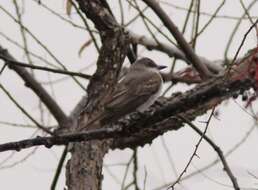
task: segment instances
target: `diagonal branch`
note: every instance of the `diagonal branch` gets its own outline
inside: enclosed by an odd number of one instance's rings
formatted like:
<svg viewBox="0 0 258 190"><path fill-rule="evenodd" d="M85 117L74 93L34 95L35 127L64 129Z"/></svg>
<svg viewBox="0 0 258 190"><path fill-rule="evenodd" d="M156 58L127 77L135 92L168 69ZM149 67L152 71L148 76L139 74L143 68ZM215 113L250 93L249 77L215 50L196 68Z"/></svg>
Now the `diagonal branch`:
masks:
<svg viewBox="0 0 258 190"><path fill-rule="evenodd" d="M9 98L21 112L25 115L39 128L45 132L51 135L54 135L54 133L50 131L50 130L43 126L34 119L22 106L18 103L1 83L0 82L0 87Z"/></svg>
<svg viewBox="0 0 258 190"><path fill-rule="evenodd" d="M200 129L199 129L188 120L186 118L182 118L185 122L186 123L196 132L205 139L208 144L216 151L224 167L225 172L226 172L230 179L232 183L235 190L240 190L236 177L233 174L230 168L222 151L219 146L214 143L205 133L204 135Z"/></svg>
<svg viewBox="0 0 258 190"><path fill-rule="evenodd" d="M42 101L49 110L54 117L57 121L60 126L67 125L69 120L68 118L59 106L55 101L48 93L36 80L25 68L19 66L13 65L7 63L10 69L14 70L24 81L26 86L30 88ZM0 45L0 54L2 57L6 57L9 60L11 60L16 61L10 53L2 47Z"/></svg>
<svg viewBox="0 0 258 190"><path fill-rule="evenodd" d="M177 42L180 47L185 54L187 58L192 63L195 68L199 73L201 78L203 79L207 79L213 76L212 75L211 73L206 66L205 66L194 52L190 45L187 42L181 33L176 26L169 17L155 0L143 0L148 6L152 8L152 9L157 15L170 32L173 35Z"/></svg>
<svg viewBox="0 0 258 190"><path fill-rule="evenodd" d="M152 50L157 50L162 52L166 54L170 57L175 57L173 58L179 59L184 61L188 64L192 64L192 63L181 50L168 44L160 42L158 43L154 40L146 36L137 34L131 31L127 31L129 32L129 37L132 43L139 44L146 47L147 49ZM207 59L203 57L198 56L200 61L208 67L210 71L212 71L215 73L219 73L224 70L223 69L222 66L217 65L219 64L214 64L214 62L210 61Z"/></svg>

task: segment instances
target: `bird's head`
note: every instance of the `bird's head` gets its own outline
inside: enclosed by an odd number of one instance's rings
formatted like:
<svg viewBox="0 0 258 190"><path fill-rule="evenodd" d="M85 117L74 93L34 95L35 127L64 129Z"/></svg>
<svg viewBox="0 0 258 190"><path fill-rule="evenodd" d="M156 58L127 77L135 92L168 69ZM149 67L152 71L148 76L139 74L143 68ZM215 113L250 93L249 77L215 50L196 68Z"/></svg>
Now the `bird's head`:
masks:
<svg viewBox="0 0 258 190"><path fill-rule="evenodd" d="M130 67L133 67L137 69L154 69L161 70L167 67L163 65L158 65L152 60L146 57L139 59Z"/></svg>

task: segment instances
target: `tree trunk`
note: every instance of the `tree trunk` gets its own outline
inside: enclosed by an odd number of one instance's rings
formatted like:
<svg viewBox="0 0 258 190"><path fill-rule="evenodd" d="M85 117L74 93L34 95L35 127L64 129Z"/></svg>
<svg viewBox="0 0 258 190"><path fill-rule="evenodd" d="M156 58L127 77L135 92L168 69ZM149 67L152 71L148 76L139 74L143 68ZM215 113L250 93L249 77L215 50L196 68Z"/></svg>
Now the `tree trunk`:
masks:
<svg viewBox="0 0 258 190"><path fill-rule="evenodd" d="M66 167L67 171L66 175L67 181L67 185L70 190L101 190L102 172L103 158L105 154L109 148L106 141L91 141L93 142L76 143L72 149L72 157L69 161Z"/></svg>
<svg viewBox="0 0 258 190"><path fill-rule="evenodd" d="M97 123L91 126L86 127L88 121L94 118L102 112L105 99L112 89L117 80L121 67L127 53L129 39L122 28L118 25L110 10L107 3L103 0L77 0L81 10L85 13L88 18L92 20L99 32L102 41L102 45L97 62L97 69L90 82L87 89L88 99L87 104L80 116L77 128L72 130L74 131L84 129L82 130L94 129L102 127ZM110 147L109 140L104 140L102 141L94 141L79 143L74 143L70 145L71 158L68 162L66 168L66 183L69 190L101 190L103 157Z"/></svg>

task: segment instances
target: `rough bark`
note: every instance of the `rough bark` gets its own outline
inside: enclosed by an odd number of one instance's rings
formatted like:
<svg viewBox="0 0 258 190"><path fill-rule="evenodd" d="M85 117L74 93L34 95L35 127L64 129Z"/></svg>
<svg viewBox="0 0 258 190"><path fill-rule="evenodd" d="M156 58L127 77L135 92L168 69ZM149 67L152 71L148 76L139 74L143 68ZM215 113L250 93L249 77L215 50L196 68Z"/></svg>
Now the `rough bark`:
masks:
<svg viewBox="0 0 258 190"><path fill-rule="evenodd" d="M87 90L88 96L88 100L78 122L78 126L75 130L80 130L87 122L90 118L94 118L101 111L103 103L107 94L109 93L117 79L122 64L126 55L128 46L128 40L127 36L122 28L120 28L110 11L110 10L106 2L102 0L78 0L79 7L86 15L90 19L94 22L96 28L99 30L102 42L102 46L97 63L97 69L91 80ZM67 164L66 169L66 183L69 190L97 190L101 189L103 157L109 148L109 142L107 141L95 141L79 143L75 143L70 146L71 158ZM92 126L89 128L99 128L98 124Z"/></svg>

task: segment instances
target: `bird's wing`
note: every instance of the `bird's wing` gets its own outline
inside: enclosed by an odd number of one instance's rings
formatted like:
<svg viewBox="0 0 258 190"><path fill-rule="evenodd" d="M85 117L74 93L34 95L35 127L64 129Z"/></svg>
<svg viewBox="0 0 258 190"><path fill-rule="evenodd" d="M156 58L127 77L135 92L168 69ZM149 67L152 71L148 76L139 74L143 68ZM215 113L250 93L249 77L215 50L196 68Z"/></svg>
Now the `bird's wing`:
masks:
<svg viewBox="0 0 258 190"><path fill-rule="evenodd" d="M106 104L105 108L108 110L116 112L121 111L121 115L125 107L127 108L126 112L131 112L136 110L138 106L139 106L145 102L154 94L159 90L161 83L161 79L159 75L158 74L148 73L139 73L139 76L137 76L137 79L134 77L130 75L126 76L120 83L118 83L111 96L111 98Z"/></svg>

